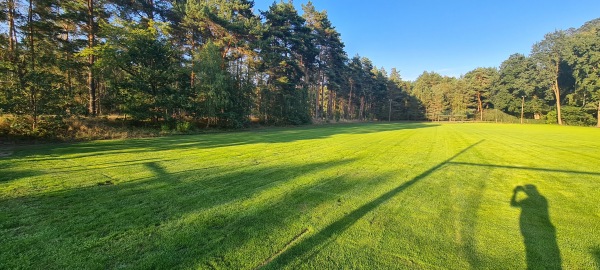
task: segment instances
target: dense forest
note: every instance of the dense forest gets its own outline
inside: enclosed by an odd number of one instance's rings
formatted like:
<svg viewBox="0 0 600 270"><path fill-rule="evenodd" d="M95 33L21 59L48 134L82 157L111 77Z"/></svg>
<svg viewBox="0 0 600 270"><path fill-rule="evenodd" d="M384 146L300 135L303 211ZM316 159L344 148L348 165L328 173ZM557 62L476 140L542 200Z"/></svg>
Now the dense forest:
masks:
<svg viewBox="0 0 600 270"><path fill-rule="evenodd" d="M2 0L0 6L0 112L8 126L3 132L28 132L60 126L71 119L95 119L112 116L131 123L186 129L191 126L239 128L255 122L267 125L303 124L315 121L366 120L472 120L487 121L524 118L553 123L575 125L595 125L600 111L600 20L594 20L577 29L560 30L547 34L543 40L533 45L530 55L513 54L497 68L478 68L458 78L443 76L434 72L425 72L413 82L403 80L397 70L378 68L366 57L347 55L340 35L324 11L320 11L309 1L299 13L291 2L275 2L265 11L256 11L251 0Z"/></svg>

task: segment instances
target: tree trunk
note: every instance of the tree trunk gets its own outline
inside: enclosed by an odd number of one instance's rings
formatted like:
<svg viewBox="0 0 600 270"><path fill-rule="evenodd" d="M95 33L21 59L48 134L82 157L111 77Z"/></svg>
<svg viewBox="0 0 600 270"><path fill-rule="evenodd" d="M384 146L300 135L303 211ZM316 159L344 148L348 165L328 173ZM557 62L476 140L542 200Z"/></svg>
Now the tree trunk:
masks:
<svg viewBox="0 0 600 270"><path fill-rule="evenodd" d="M324 75L322 71L320 74L320 89L321 87L320 93L321 97L320 106L320 111L321 117L323 116L324 112L325 99L324 86Z"/></svg>
<svg viewBox="0 0 600 270"><path fill-rule="evenodd" d="M332 119L333 113L332 115L333 105L333 91L332 91L328 89L329 95L328 99L327 112L327 119Z"/></svg>
<svg viewBox="0 0 600 270"><path fill-rule="evenodd" d="M481 92L478 91L477 93L478 105L478 109L480 113L480 121L483 121L483 110L481 96Z"/></svg>
<svg viewBox="0 0 600 270"><path fill-rule="evenodd" d="M30 58L30 62L31 68L30 72L35 73L35 55L34 38L33 15L33 0L29 0L28 17L29 34ZM30 96L30 100L29 100L31 108L33 120L32 129L36 130L37 126L38 119L37 96L37 90L33 82L30 82L30 87L29 92Z"/></svg>
<svg viewBox="0 0 600 270"><path fill-rule="evenodd" d="M68 89L68 93L71 94L73 94L73 90L72 75L72 70L71 68L67 68L66 71L66 88ZM65 40L68 44L70 42L70 38L69 31L70 31L68 27L66 27L64 28L66 35ZM71 54L72 53L68 52L66 54L66 59L67 63L71 63Z"/></svg>
<svg viewBox="0 0 600 270"><path fill-rule="evenodd" d="M15 5L14 0L8 0L8 12L9 34L9 54L10 52L9 58L12 64L13 62L14 64L15 57L16 43L17 45L16 38L16 32L14 20L15 18Z"/></svg>
<svg viewBox="0 0 600 270"><path fill-rule="evenodd" d="M95 58L93 54L88 55L88 76L87 81L89 93L89 101L88 110L91 117L96 116L97 112L96 101L97 101L97 97L95 79L95 75L93 71L93 66L95 62ZM95 46L95 36L94 13L94 0L87 0L87 28L88 32L87 34L88 44L88 48L91 49Z"/></svg>
<svg viewBox="0 0 600 270"><path fill-rule="evenodd" d="M561 125L562 125L561 108L560 91L559 89L558 82L557 78L556 78L553 84L553 90L556 98L557 116L558 124Z"/></svg>
<svg viewBox="0 0 600 270"><path fill-rule="evenodd" d="M319 111L320 91L319 93L320 89L319 86L316 86L315 89L315 118L319 119Z"/></svg>
<svg viewBox="0 0 600 270"><path fill-rule="evenodd" d="M150 20L154 21L154 10L155 12L154 0L148 0L148 4L150 8L149 13L147 14Z"/></svg>
<svg viewBox="0 0 600 270"><path fill-rule="evenodd" d="M360 102L359 117L360 120L364 120L364 107L365 103L364 96L361 96Z"/></svg>
<svg viewBox="0 0 600 270"><path fill-rule="evenodd" d="M196 75L194 70L195 62L195 58L194 56L196 52L197 48L196 40L194 39L196 35L194 34L196 34L195 30L192 30L191 34L190 32L189 38L191 42L191 52L190 56L191 60L191 67L190 82L190 86L193 92L194 87L196 84Z"/></svg>
<svg viewBox="0 0 600 270"><path fill-rule="evenodd" d="M597 119L598 117L597 123L597 127L600 127L600 100L599 99L598 104Z"/></svg>
<svg viewBox="0 0 600 270"><path fill-rule="evenodd" d="M336 101L338 100L337 97L337 92L333 92L333 107L332 111L335 119L335 114L338 109L338 105Z"/></svg>
<svg viewBox="0 0 600 270"><path fill-rule="evenodd" d="M392 107L391 105L392 99L389 99L389 105L388 118L388 122L391 122L391 107Z"/></svg>
<svg viewBox="0 0 600 270"><path fill-rule="evenodd" d="M102 115L103 111L102 110L102 106L99 104L103 103L101 101L104 96L106 92L105 85L104 85L97 80L96 79L97 86L96 84L97 92L97 105L96 109L97 115Z"/></svg>
<svg viewBox="0 0 600 270"><path fill-rule="evenodd" d="M524 96L522 96L522 101L521 112L520 123L523 124L524 114ZM497 120L496 121L497 123Z"/></svg>
<svg viewBox="0 0 600 270"><path fill-rule="evenodd" d="M348 101L348 119L352 119L352 113L351 108L352 102L351 104L353 89L353 82L350 78L350 91Z"/></svg>

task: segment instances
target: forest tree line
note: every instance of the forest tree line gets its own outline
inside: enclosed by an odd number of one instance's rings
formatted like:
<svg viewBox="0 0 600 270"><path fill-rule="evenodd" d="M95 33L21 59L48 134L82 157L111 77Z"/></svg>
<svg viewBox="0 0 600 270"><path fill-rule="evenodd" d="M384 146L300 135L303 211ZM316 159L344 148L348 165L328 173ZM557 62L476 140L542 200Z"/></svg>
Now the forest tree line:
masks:
<svg viewBox="0 0 600 270"><path fill-rule="evenodd" d="M513 116L544 120L549 123L576 125L600 125L598 118L600 114L600 18L585 24L578 29L559 30L546 34L543 40L533 45L530 55L513 54L497 68L477 68L458 78L446 77L434 72L425 72L416 79L409 92L422 102L426 117L431 120L461 119L470 117L480 120L493 120L493 115L484 116L486 109L494 109Z"/></svg>
<svg viewBox="0 0 600 270"><path fill-rule="evenodd" d="M48 118L90 117L120 115L130 120L152 123L169 123L190 121L208 126L241 127L255 121L270 125L303 124L315 120L420 120L483 119L484 111L492 108L517 116L522 112L529 118L542 117L559 123L591 125L600 110L598 83L600 62L600 22L592 21L580 28L551 33L533 47L531 55L514 54L498 68L478 68L458 78L446 77L427 71L413 82L403 80L397 70L378 68L366 57L348 57L340 36L324 11L318 11L311 2L302 6L302 16L291 2L275 2L265 11L255 11L252 0L2 0L0 18L0 114L16 116L27 121L33 131Z"/></svg>

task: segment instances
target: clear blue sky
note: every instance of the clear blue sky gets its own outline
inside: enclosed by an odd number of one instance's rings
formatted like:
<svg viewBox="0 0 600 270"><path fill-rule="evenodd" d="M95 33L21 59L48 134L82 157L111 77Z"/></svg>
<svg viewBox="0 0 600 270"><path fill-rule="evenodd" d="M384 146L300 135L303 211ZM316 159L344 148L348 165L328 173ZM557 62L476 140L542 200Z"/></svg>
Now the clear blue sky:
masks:
<svg viewBox="0 0 600 270"><path fill-rule="evenodd" d="M470 0L448 1L415 0L411 1L389 0L312 0L317 10L327 10L329 18L340 34L346 46L346 51L351 58L356 54L370 58L376 66L385 68L388 72L393 67L397 68L405 80L414 80L424 71L433 71L450 76L459 76L477 67L497 67L513 53L529 54L531 47L534 43L543 39L544 34L559 29L577 28L587 21L600 17L600 0L503 0ZM274 0L255 0L255 10L267 10ZM309 0L294 0L294 4L301 14L301 5Z"/></svg>

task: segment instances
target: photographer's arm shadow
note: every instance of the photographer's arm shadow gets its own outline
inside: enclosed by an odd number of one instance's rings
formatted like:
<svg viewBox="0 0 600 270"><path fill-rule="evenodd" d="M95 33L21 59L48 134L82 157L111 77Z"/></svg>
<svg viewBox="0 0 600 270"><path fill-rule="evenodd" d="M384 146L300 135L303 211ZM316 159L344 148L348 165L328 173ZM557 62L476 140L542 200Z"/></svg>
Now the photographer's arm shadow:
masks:
<svg viewBox="0 0 600 270"><path fill-rule="evenodd" d="M522 204L521 201L517 201L516 198L518 194L519 191L523 191L523 187L521 186L517 186L513 191L513 193L510 202L511 207L521 207Z"/></svg>

